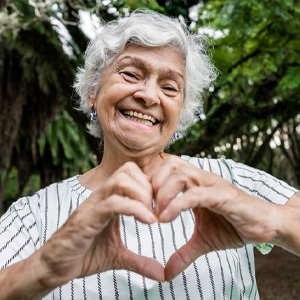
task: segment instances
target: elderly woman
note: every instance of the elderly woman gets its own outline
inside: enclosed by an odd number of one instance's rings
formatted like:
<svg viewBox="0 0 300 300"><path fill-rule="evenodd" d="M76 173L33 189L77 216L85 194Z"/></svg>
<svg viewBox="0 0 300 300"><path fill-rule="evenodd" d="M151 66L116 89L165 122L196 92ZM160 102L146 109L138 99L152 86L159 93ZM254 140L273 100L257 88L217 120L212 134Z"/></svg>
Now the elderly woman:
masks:
<svg viewBox="0 0 300 300"><path fill-rule="evenodd" d="M106 24L87 48L85 68L79 70L75 86L81 99L80 108L92 117L89 126L91 134L100 137L103 143L103 159L100 165L86 173L49 186L30 197L25 197L15 202L0 221L0 253L2 270L0 274L1 299L221 299L258 299L254 265L253 250L254 244L263 252L267 252L276 244L296 254L300 254L300 200L295 189L265 173L226 159L201 159L168 155L163 152L177 130L182 132L193 120L201 105L199 95L215 78L214 69L205 53L200 39L195 35L189 34L185 27L176 20L151 12L135 12L128 17Z"/></svg>

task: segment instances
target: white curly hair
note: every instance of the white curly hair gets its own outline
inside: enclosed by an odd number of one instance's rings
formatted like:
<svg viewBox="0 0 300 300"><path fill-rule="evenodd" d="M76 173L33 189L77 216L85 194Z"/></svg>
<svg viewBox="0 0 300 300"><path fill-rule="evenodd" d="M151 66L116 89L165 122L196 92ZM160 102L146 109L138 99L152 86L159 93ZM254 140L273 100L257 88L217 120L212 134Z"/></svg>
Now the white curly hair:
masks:
<svg viewBox="0 0 300 300"><path fill-rule="evenodd" d="M127 17L123 17L105 24L100 29L96 36L90 42L85 53L85 64L83 68L79 68L77 72L74 87L79 97L79 110L86 114L90 114L90 109L88 100L91 95L95 96L101 84L101 77L105 69L119 53L123 51L127 46L132 44L147 47L152 47L169 46L181 53L184 59L186 75L184 104L181 111L177 127L177 132L183 134L187 128L195 122L195 117L203 111L203 103L202 96L204 91L211 86L217 75L216 69L211 62L206 50L203 38L199 34L189 32L186 24L176 19L148 10L138 10L133 12ZM101 124L97 121L87 124L90 134L96 137L102 138L102 133Z"/></svg>

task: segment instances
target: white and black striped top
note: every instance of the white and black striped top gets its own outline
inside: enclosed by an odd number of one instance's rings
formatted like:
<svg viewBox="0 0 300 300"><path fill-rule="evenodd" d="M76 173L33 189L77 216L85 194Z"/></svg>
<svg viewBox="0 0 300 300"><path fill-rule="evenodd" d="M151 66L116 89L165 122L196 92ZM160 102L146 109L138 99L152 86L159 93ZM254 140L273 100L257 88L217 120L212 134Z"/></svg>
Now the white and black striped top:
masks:
<svg viewBox="0 0 300 300"><path fill-rule="evenodd" d="M160 283L125 270L113 270L87 277L74 280L48 294L44 299L73 299L77 300L86 299L147 299L151 300L164 299L216 299L259 299L255 277L253 250L253 244L240 248L214 252L201 256L183 272L170 283ZM82 187L75 176L61 182L53 184L30 197L24 197L15 202L0 220L0 267L3 268L27 257L44 244L47 239L61 226L76 207L88 197L92 192ZM138 253L155 258L164 264L173 252L186 242L192 234L194 223L193 214L189 211L185 211L172 223L147 225L137 222L133 217L120 216L121 235L125 246ZM219 174L240 188L266 201L284 204L297 190L263 172L229 160L221 159L201 159L184 156L182 158L199 167Z"/></svg>

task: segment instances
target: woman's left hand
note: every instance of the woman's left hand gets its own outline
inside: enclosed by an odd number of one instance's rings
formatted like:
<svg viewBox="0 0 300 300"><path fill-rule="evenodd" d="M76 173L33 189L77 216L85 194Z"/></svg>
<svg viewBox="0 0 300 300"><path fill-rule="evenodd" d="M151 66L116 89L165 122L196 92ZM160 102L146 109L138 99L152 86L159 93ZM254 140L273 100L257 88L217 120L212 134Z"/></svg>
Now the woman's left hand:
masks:
<svg viewBox="0 0 300 300"><path fill-rule="evenodd" d="M274 223L276 222L276 205L265 202L238 189L229 182L216 174L202 170L175 156L163 156L164 162L155 174L153 174L151 181L156 202L156 213L159 217L159 222L169 222L173 220L183 211L188 209L192 209L195 217L195 227L194 232L190 240L180 249L172 255L165 268L165 280L171 280L182 271L191 263L201 255L214 250L219 250L240 247L248 243L256 243L270 241L276 236L276 227Z"/></svg>

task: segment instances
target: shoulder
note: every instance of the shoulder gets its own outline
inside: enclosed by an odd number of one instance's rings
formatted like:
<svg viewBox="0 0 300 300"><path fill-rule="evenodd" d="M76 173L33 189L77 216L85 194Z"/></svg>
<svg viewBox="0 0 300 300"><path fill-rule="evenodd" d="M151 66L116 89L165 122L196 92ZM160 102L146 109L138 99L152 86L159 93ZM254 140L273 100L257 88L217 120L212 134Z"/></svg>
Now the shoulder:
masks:
<svg viewBox="0 0 300 300"><path fill-rule="evenodd" d="M264 171L251 167L242 163L236 162L230 159L220 158L221 159L200 158L185 156L181 157L194 165L206 170L210 171L219 175L241 189L264 200L280 204L284 204L297 190L283 181L278 179Z"/></svg>
<svg viewBox="0 0 300 300"><path fill-rule="evenodd" d="M220 159L191 157L186 155L182 155L181 157L182 159L187 161L195 166L200 168L206 171L209 171L215 173L232 182L232 166L235 165L235 162L231 160L227 159Z"/></svg>
<svg viewBox="0 0 300 300"><path fill-rule="evenodd" d="M83 195L86 193L88 194L85 188L81 186L77 178L79 176L77 175L58 182L53 183L37 191L30 195L26 196L20 198L11 205L6 213L10 213L14 211L24 211L28 210L34 213L39 213L44 210L48 207L58 206L60 202L65 201L72 198L71 196L74 192L75 195Z"/></svg>
<svg viewBox="0 0 300 300"><path fill-rule="evenodd" d="M279 204L285 204L286 202L297 190L293 187L269 174L264 171L245 165L245 164L236 162L231 159L219 158L220 159L201 158L185 156L181 157L194 165L205 170L218 174L239 188L250 194L269 202L273 202Z"/></svg>

